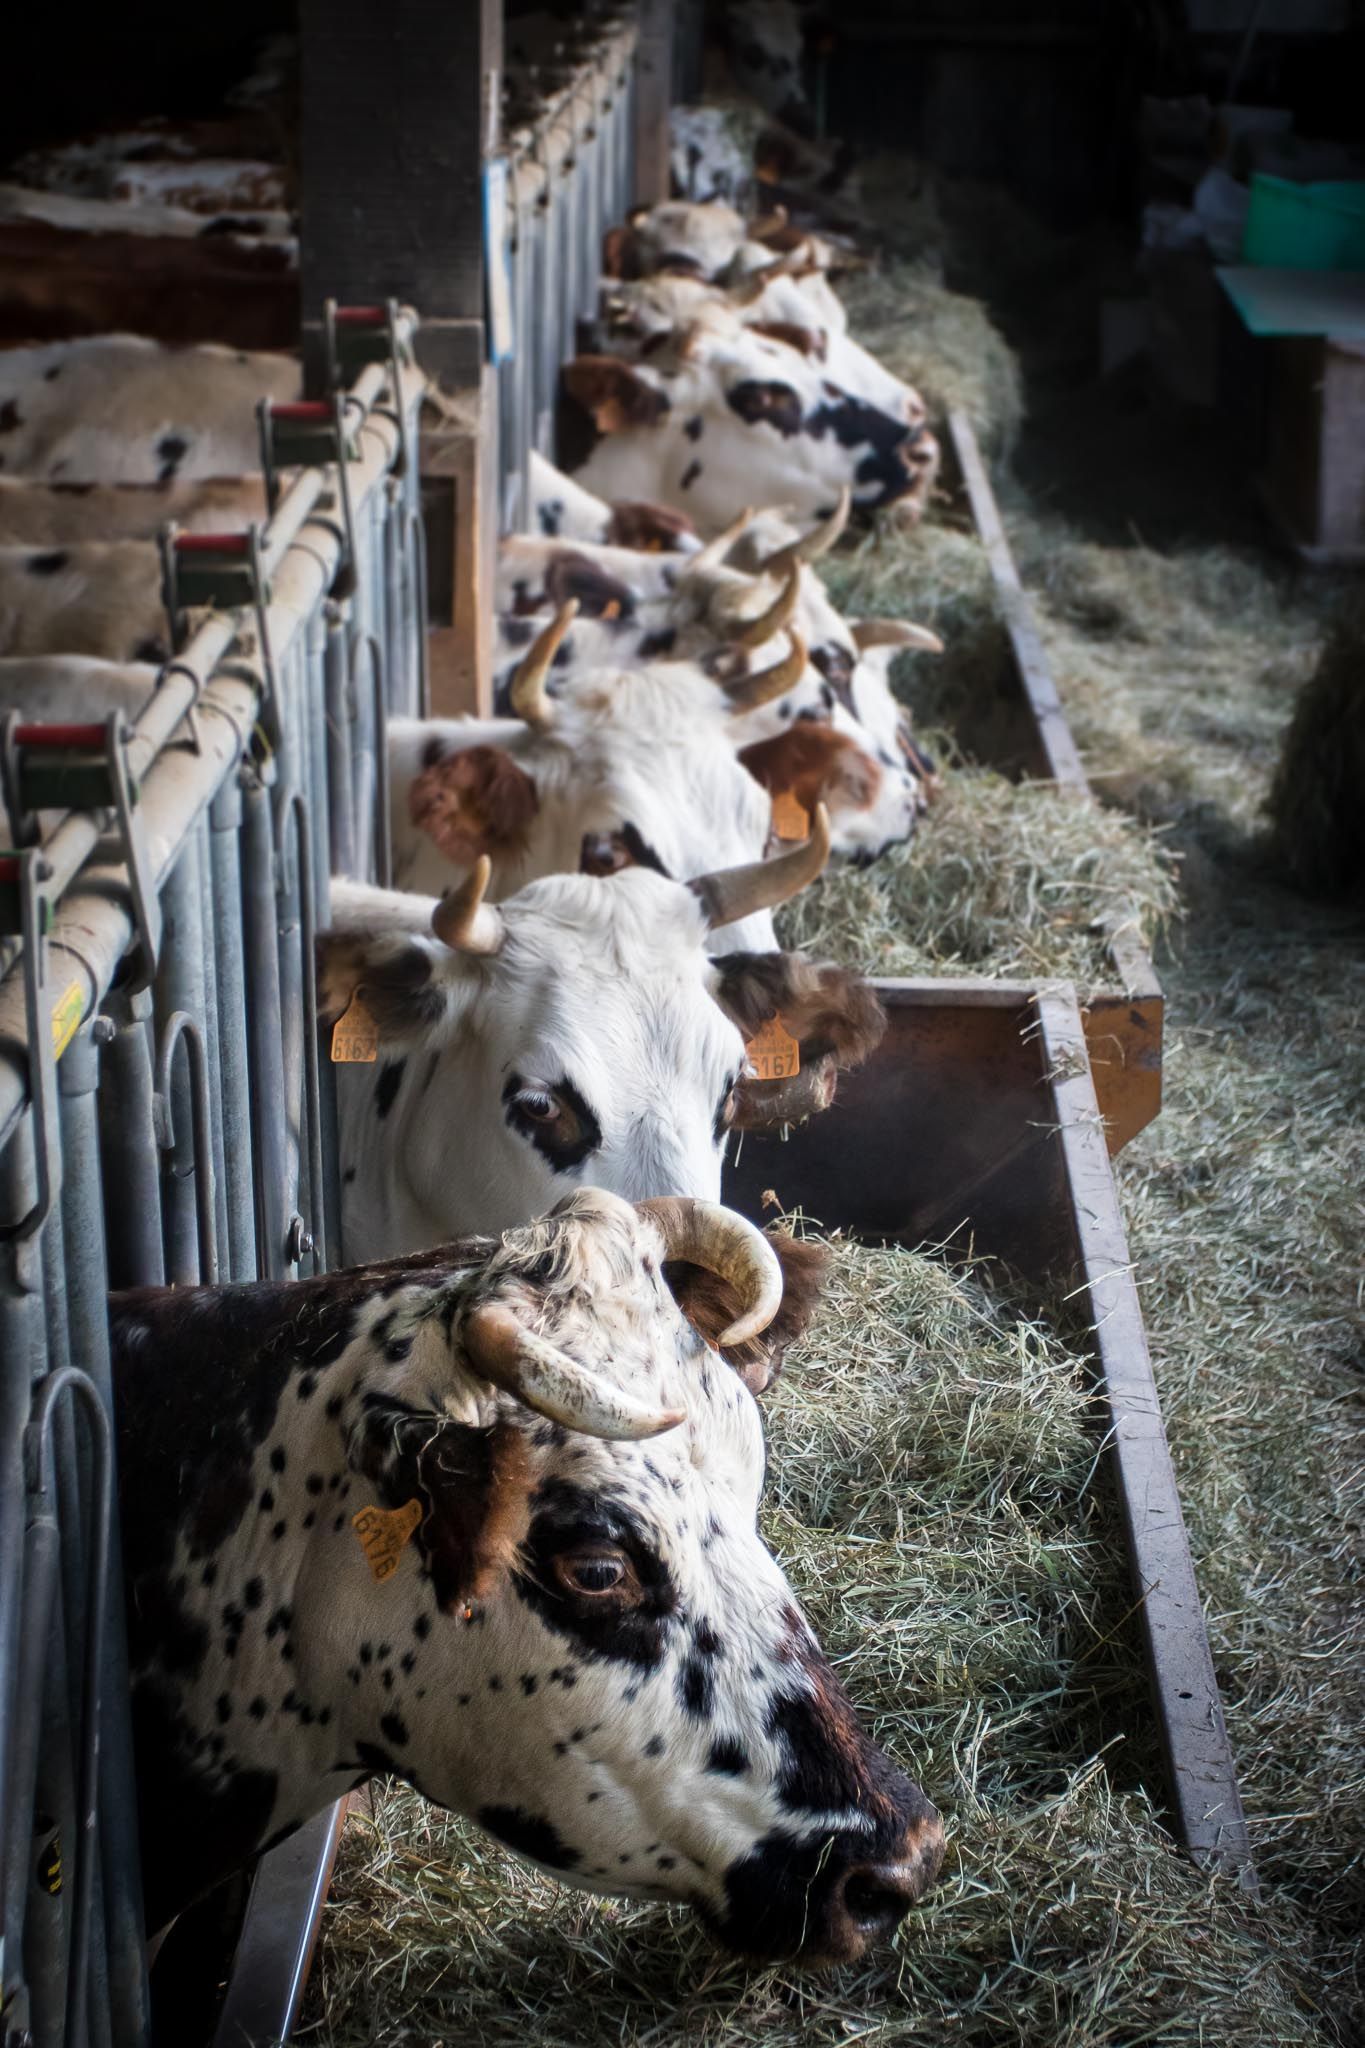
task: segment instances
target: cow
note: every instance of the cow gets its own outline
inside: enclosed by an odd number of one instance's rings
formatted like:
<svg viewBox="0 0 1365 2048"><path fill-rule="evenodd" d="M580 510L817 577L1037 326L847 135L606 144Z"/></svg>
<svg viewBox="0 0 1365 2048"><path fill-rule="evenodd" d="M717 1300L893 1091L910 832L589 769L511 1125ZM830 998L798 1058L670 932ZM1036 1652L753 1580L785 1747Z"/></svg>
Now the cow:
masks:
<svg viewBox="0 0 1365 2048"><path fill-rule="evenodd" d="M108 235L149 238L166 243L206 239L236 245L251 253L258 242L273 242L280 253L280 267L297 259L290 218L281 212L225 204L194 209L133 193L130 178L123 179L129 190L106 197L80 197L0 182L0 220L46 224L50 228L91 236ZM182 177L190 167L180 166Z"/></svg>
<svg viewBox="0 0 1365 2048"><path fill-rule="evenodd" d="M663 506L648 504L609 504L583 489L533 449L528 458L531 530L550 538L674 554L691 554L702 547L687 515Z"/></svg>
<svg viewBox="0 0 1365 2048"><path fill-rule="evenodd" d="M104 336L113 331L132 332L170 344L229 343L240 349L275 350L297 343L299 320L296 250L290 242L240 233L249 217L185 216L198 223L198 237L130 231L127 225L56 226L47 220L0 218L0 344L9 347L36 339Z"/></svg>
<svg viewBox="0 0 1365 2048"><path fill-rule="evenodd" d="M608 229L604 241L602 269L606 277L632 279L664 271L711 281L725 272L750 234L743 214L723 202L668 201L633 211L626 222Z"/></svg>
<svg viewBox="0 0 1365 2048"><path fill-rule="evenodd" d="M905 518L919 516L937 467L938 448L926 430L847 391L825 374L825 366L799 350L742 326L734 335L717 335L695 325L645 362L629 363L608 355L581 355L564 367L563 387L601 438L573 472L582 486L605 498L660 500L688 511L700 534L713 537L748 504L786 504L798 519L826 518L849 488L855 509L866 514L895 504Z"/></svg>
<svg viewBox="0 0 1365 2048"><path fill-rule="evenodd" d="M717 1197L728 1130L780 1122L828 1105L837 1072L860 1064L879 1042L885 1021L874 991L858 975L787 952L708 954L711 933L761 907L773 907L813 880L826 851L819 814L809 842L771 860L679 883L637 864L611 876L555 875L535 881L496 908L487 902L488 858L442 901L335 881L331 929L318 940L319 1008L329 1024L347 1014L358 996L373 1061L338 1067L343 1244L350 1261L386 1256L474 1229L506 1228L589 1179L633 1199L662 1193ZM777 1017L800 1048L799 1096L746 1073L745 1045Z"/></svg>
<svg viewBox="0 0 1365 2048"><path fill-rule="evenodd" d="M728 61L737 87L797 134L813 134L814 119L803 79L805 48L804 10L791 0L728 0L722 11Z"/></svg>
<svg viewBox="0 0 1365 2048"><path fill-rule="evenodd" d="M187 532L234 532L267 516L263 479L258 475L216 478L192 483L136 484L49 484L0 475L0 546L42 548L92 541L151 540L168 520Z"/></svg>
<svg viewBox="0 0 1365 2048"><path fill-rule="evenodd" d="M888 371L841 326L822 319L824 297L835 297L818 271L808 281L824 290L807 292L807 283L781 262L736 285L722 287L687 278L659 276L619 286L607 294L605 349L630 361L643 361L660 336L684 331L695 321L717 337L734 336L743 326L788 344L824 366L829 380L862 401L905 419L911 427L923 426L927 418L926 404L917 390Z"/></svg>
<svg viewBox="0 0 1365 2048"><path fill-rule="evenodd" d="M171 657L170 632L162 595L159 553L149 542L126 541L86 541L39 549L0 546L0 657L69 654L99 656L114 662L162 663Z"/></svg>
<svg viewBox="0 0 1365 2048"><path fill-rule="evenodd" d="M230 118L175 122L153 117L128 126L114 126L32 150L15 160L11 175L28 187L89 197L109 196L109 180L127 165L172 162L188 165L198 160L248 160L270 155L270 127L258 117L238 113Z"/></svg>
<svg viewBox="0 0 1365 2048"><path fill-rule="evenodd" d="M556 642L569 629L574 608L567 605L519 666L510 696L514 720L390 720L388 730L395 881L402 887L433 894L465 874L481 854L492 860L492 901L509 895L536 876L577 871L604 872L637 861L677 881L688 881L714 867L761 859L770 832L770 803L737 760L724 723L736 705L789 687L806 663L800 646L768 672L736 682L728 695L690 663L670 663L569 677L553 699L544 688ZM767 910L741 921L717 940L723 951L776 944Z"/></svg>
<svg viewBox="0 0 1365 2048"><path fill-rule="evenodd" d="M675 197L694 203L723 202L738 208L745 207L752 196L755 179L753 144L762 119L760 110L738 101L719 104L674 105L670 113L670 180Z"/></svg>
<svg viewBox="0 0 1365 2048"><path fill-rule="evenodd" d="M264 396L279 402L300 396L300 365L292 356L207 345L178 349L132 334L108 334L0 350L0 470L53 483L167 483L237 476L260 466L255 403Z"/></svg>
<svg viewBox="0 0 1365 2048"><path fill-rule="evenodd" d="M753 1226L711 1204L628 1202L584 1187L536 1224L395 1261L288 1284L141 1290L112 1297L110 1319L146 1920L150 1930L376 1772L392 1772L568 1884L603 1895L689 1903L724 1946L758 1958L850 1963L891 1932L935 1878L945 1847L940 1817L923 1793L869 1738L756 1526L765 1459L757 1404L725 1352L782 1319L781 1274L771 1246Z"/></svg>
<svg viewBox="0 0 1365 2048"><path fill-rule="evenodd" d="M24 720L37 723L66 723L77 717L89 719L120 711L130 723L136 719L156 688L159 669L151 663L117 662L75 655L0 658L0 712L18 712Z"/></svg>

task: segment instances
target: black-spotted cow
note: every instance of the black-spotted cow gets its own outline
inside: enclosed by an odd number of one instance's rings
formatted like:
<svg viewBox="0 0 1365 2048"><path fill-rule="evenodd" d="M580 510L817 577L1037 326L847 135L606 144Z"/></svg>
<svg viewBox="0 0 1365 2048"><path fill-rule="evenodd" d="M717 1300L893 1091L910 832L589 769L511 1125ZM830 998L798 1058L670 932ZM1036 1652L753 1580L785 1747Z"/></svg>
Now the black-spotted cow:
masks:
<svg viewBox="0 0 1365 2048"><path fill-rule="evenodd" d="M828 1106L837 1072L859 1064L878 1043L885 1022L875 994L861 976L782 951L708 955L712 930L787 896L809 879L821 849L802 846L755 868L724 871L682 885L639 865L608 877L557 875L534 882L496 909L483 900L488 863L442 902L345 883L333 884L333 927L319 942L319 1004L328 1021L342 1016L358 996L374 1031L374 1063L338 1066L343 1247L350 1261L392 1255L476 1229L508 1228L588 1180L631 1199L670 1193L716 1199L729 1129L786 1121ZM801 1048L800 1088L747 1076L745 1045L778 1015Z"/></svg>
<svg viewBox="0 0 1365 2048"><path fill-rule="evenodd" d="M663 506L646 503L608 503L585 490L533 449L527 462L530 497L529 527L533 533L548 538L672 554L692 554L702 546L687 515Z"/></svg>
<svg viewBox="0 0 1365 2048"><path fill-rule="evenodd" d="M161 525L173 520L184 532L233 532L267 516L263 483L259 475L184 483L142 484L42 483L0 475L0 545L45 549L79 542L154 539Z"/></svg>
<svg viewBox="0 0 1365 2048"><path fill-rule="evenodd" d="M727 1211L676 1202L641 1209L585 1188L539 1224L391 1264L285 1285L142 1291L113 1299L112 1328L132 1686L148 1924L152 1928L374 1772L393 1772L567 1883L600 1894L689 1903L733 1950L818 1964L852 1961L895 1927L938 1872L942 1822L920 1789L871 1742L756 1527L765 1458L755 1399L717 1347L780 1316L781 1273L764 1237ZM367 1528L386 1538L382 1572L362 1548Z"/></svg>
<svg viewBox="0 0 1365 2048"><path fill-rule="evenodd" d="M608 355L578 357L563 370L564 387L601 437L574 474L581 485L604 498L659 500L687 511L702 535L715 535L752 503L787 505L798 520L829 517L846 489L862 514L897 504L906 518L919 515L937 469L938 447L925 429L850 392L827 375L825 365L798 349L743 326L723 336L695 326L645 362L629 363Z"/></svg>
<svg viewBox="0 0 1365 2048"><path fill-rule="evenodd" d="M82 541L48 548L0 547L0 657L69 654L95 656L115 662L165 662L171 653L169 629L162 594L159 554L150 542L128 541Z"/></svg>
<svg viewBox="0 0 1365 2048"><path fill-rule="evenodd" d="M51 483L147 484L235 477L260 467L255 405L261 397L287 401L300 395L301 373L299 363L287 355L214 346L172 347L131 334L110 334L0 350L0 468L7 477L23 476Z"/></svg>

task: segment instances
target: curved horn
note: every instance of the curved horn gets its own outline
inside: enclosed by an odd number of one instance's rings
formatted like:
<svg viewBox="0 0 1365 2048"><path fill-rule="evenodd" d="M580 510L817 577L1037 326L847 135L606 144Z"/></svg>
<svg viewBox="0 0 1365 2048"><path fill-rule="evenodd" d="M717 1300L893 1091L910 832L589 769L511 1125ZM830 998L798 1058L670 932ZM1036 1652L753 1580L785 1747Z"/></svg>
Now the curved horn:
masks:
<svg viewBox="0 0 1365 2048"><path fill-rule="evenodd" d="M792 563L811 563L832 549L845 532L851 512L852 498L851 486L842 487L836 507L826 518L799 538L776 551L761 564L762 572L771 574L784 572Z"/></svg>
<svg viewBox="0 0 1365 2048"><path fill-rule="evenodd" d="M798 259L804 260L805 243L795 250L786 252L770 263L758 266L745 272L726 288L728 296L734 304L743 307L756 303L769 285L781 276L793 274L797 270Z"/></svg>
<svg viewBox="0 0 1365 2048"><path fill-rule="evenodd" d="M944 645L940 638L928 628L898 619L873 618L848 622L857 648L862 651L878 647L914 648L937 653L944 652Z"/></svg>
<svg viewBox="0 0 1365 2048"><path fill-rule="evenodd" d="M555 656L579 610L578 599L571 599L559 608L555 617L538 635L515 670L510 687L510 704L513 714L534 730L547 730L554 724L555 710L545 688L546 679Z"/></svg>
<svg viewBox="0 0 1365 2048"><path fill-rule="evenodd" d="M799 681L806 667L808 656L807 645L800 633L793 629L790 634L790 651L773 664L751 675L741 677L723 686L729 704L736 713L754 711L783 696Z"/></svg>
<svg viewBox="0 0 1365 2048"><path fill-rule="evenodd" d="M742 1312L715 1340L720 1347L734 1346L760 1333L775 1317L783 1298L783 1273L770 1241L754 1224L721 1205L697 1199L676 1196L646 1199L635 1206L657 1226L663 1239L666 1259L688 1260L730 1282L740 1293Z"/></svg>
<svg viewBox="0 0 1365 2048"><path fill-rule="evenodd" d="M776 600L755 618L726 627L726 637L732 644L745 649L757 648L790 624L800 598L800 561L787 566L782 588Z"/></svg>
<svg viewBox="0 0 1365 2048"><path fill-rule="evenodd" d="M788 225L789 216L787 207L779 202L770 212L763 215L749 224L746 232L749 239L763 241L769 234L782 230Z"/></svg>
<svg viewBox="0 0 1365 2048"><path fill-rule="evenodd" d="M689 558L683 573L684 578L700 572L706 573L721 567L731 549L757 515L754 508L748 506L725 529Z"/></svg>
<svg viewBox="0 0 1365 2048"><path fill-rule="evenodd" d="M830 829L826 805L816 804L810 837L803 843L771 859L737 866L692 879L687 886L701 899L711 928L717 928L788 900L819 876L826 864L830 849Z"/></svg>
<svg viewBox="0 0 1365 2048"><path fill-rule="evenodd" d="M491 876L491 861L487 854L480 856L468 877L439 901L432 913L432 931L447 947L477 956L490 957L500 952L506 935L504 920L496 909L483 902Z"/></svg>
<svg viewBox="0 0 1365 2048"><path fill-rule="evenodd" d="M609 1440L649 1438L680 1424L686 1411L650 1408L591 1372L547 1340L524 1328L509 1307L485 1302L470 1310L464 1322L464 1342L472 1365L484 1377L538 1413L572 1431Z"/></svg>

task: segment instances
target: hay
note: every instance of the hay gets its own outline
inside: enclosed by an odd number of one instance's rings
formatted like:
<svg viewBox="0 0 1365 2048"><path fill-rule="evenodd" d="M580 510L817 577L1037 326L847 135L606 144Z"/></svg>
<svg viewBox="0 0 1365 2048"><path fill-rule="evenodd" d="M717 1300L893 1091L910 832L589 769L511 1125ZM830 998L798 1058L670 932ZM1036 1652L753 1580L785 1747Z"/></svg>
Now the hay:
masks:
<svg viewBox="0 0 1365 2048"><path fill-rule="evenodd" d="M1023 418L1022 378L1016 357L979 300L948 290L929 264L891 260L840 281L840 294L848 310L850 331L889 371L920 389L938 425L953 408L965 411L985 448L1004 454L1013 443Z"/></svg>
<svg viewBox="0 0 1365 2048"><path fill-rule="evenodd" d="M577 2044L764 2043L767 2048L872 2040L891 2048L927 2048L943 2039L1049 2048L1205 2040L1226 2048L1319 2043L1327 2039L1267 1946L1268 1916L1174 1856L1136 1784L1150 1769L1140 1662L1119 1621L1129 1603L1109 1508L1089 1488L1096 1451L1083 1365L1053 1334L931 1256L839 1248L827 1308L767 1404L772 1453L765 1526L858 1703L882 1742L924 1781L949 1816L950 1844L943 1882L890 1948L865 1966L818 1977L748 1967L718 1955L680 1912L583 1898L521 1868L505 1852L401 1790L380 1795L377 1824L351 1822L326 1918L313 2004L326 2010L308 2036L326 2048L459 2042Z"/></svg>
<svg viewBox="0 0 1365 2048"><path fill-rule="evenodd" d="M986 974L994 978L1070 979L1084 992L1115 979L1106 949L1108 933L1119 925L1137 928L1148 946L1176 907L1173 872L1155 836L1118 812L1103 811L1046 784L1013 785L993 771L956 764L947 769L944 790L913 840L865 869L833 869L778 914L780 942L880 975Z"/></svg>
<svg viewBox="0 0 1365 2048"><path fill-rule="evenodd" d="M1365 812L1361 805L1365 784L1365 604L1357 597L1336 623L1316 669L1300 695L1284 740L1268 802L1277 856L1296 885L1307 890L1331 894L1353 888L1365 880Z"/></svg>

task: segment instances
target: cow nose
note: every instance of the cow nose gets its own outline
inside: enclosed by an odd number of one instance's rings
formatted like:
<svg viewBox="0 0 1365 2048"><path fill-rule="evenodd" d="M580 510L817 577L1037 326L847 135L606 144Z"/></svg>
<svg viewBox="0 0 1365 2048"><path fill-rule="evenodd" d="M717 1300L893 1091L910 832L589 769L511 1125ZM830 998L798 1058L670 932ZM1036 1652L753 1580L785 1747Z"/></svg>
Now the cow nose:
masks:
<svg viewBox="0 0 1365 2048"><path fill-rule="evenodd" d="M944 1833L940 1816L930 1807L929 1814L906 1834L896 1858L851 1864L835 1885L829 1904L829 1929L835 1953L853 1959L874 1943L893 1934L909 1909L931 1886L941 1865L944 1851Z"/></svg>

